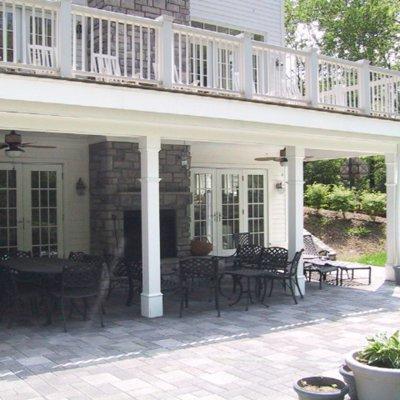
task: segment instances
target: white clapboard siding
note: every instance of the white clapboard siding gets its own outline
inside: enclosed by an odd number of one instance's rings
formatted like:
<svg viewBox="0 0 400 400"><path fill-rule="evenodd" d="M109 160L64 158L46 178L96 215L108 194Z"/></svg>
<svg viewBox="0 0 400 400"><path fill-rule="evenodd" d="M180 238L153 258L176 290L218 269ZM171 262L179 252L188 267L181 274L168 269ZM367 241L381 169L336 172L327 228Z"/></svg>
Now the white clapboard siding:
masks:
<svg viewBox="0 0 400 400"><path fill-rule="evenodd" d="M283 0L221 0L217 1L211 0L191 0L190 5L190 10L191 20L196 21L213 23L219 25L245 30L266 35L266 39L270 44L282 45L284 40L283 23Z"/></svg>
<svg viewBox="0 0 400 400"><path fill-rule="evenodd" d="M38 145L44 145L57 146L53 149L46 149L26 148L24 155L14 162L29 164L38 164L61 165L64 174L63 183L63 197L62 202L64 213L63 236L63 246L64 254L60 255L67 257L70 251L90 251L90 245L89 198L89 155L87 137L56 137L53 135L38 135L26 132L21 134L25 142L32 142ZM87 187L85 195L79 196L76 191L76 183L80 177ZM4 151L0 151L0 163L4 162L9 163L11 159L6 156Z"/></svg>

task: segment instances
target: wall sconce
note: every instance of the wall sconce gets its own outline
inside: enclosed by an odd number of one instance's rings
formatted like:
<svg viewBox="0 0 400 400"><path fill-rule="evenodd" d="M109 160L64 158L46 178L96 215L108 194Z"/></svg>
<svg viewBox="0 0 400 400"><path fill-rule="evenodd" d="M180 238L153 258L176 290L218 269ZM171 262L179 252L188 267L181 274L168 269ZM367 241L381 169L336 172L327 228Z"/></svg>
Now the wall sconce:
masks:
<svg viewBox="0 0 400 400"><path fill-rule="evenodd" d="M190 153L186 153L186 154L182 156L181 161L181 166L186 168L189 169L190 169L191 165L191 157Z"/></svg>
<svg viewBox="0 0 400 400"><path fill-rule="evenodd" d="M283 193L285 190L284 182L280 181L278 181L275 185L276 190L280 193Z"/></svg>
<svg viewBox="0 0 400 400"><path fill-rule="evenodd" d="M81 22L79 22L81 21L77 22L76 27L76 33L77 39L82 39L82 30L83 30Z"/></svg>
<svg viewBox="0 0 400 400"><path fill-rule="evenodd" d="M86 190L86 186L82 179L83 178L79 178L76 184L76 191L79 196L83 196L84 195Z"/></svg>

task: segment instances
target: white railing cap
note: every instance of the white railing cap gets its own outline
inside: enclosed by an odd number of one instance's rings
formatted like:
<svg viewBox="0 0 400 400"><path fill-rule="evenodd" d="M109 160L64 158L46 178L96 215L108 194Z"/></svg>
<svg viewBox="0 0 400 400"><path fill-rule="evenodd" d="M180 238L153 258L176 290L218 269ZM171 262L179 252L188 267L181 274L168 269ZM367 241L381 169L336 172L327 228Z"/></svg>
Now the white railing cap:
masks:
<svg viewBox="0 0 400 400"><path fill-rule="evenodd" d="M24 6L40 8L49 9L57 9L59 8L61 4L61 0L7 0L5 1L1 1L0 3L10 4L11 5L15 5L16 7L20 7Z"/></svg>
<svg viewBox="0 0 400 400"><path fill-rule="evenodd" d="M126 14L105 10L73 4L72 7L72 12L74 15L90 17L98 18L111 21L146 26L154 28L160 27L162 23L158 20Z"/></svg>

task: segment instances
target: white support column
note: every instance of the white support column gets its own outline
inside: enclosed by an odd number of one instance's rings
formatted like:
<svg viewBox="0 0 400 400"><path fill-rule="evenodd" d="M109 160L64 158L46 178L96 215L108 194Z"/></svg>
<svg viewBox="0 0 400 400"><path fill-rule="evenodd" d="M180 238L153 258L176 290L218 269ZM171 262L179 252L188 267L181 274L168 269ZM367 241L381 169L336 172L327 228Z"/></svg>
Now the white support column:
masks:
<svg viewBox="0 0 400 400"><path fill-rule="evenodd" d="M304 183L303 170L304 155L305 153L304 148L295 146L287 146L286 151L288 174L288 241L289 259L292 259L296 252L304 248L303 234L304 221L303 210L303 194L304 190L303 187ZM300 288L303 294L305 293L305 279L303 271L303 263L301 259L298 268L298 280Z"/></svg>
<svg viewBox="0 0 400 400"><path fill-rule="evenodd" d="M60 4L58 23L58 39L57 37L58 55L60 73L62 77L72 77L72 0L63 0Z"/></svg>
<svg viewBox="0 0 400 400"><path fill-rule="evenodd" d="M400 153L398 149L397 153L386 154L385 158L387 178L386 179L387 201L387 241L386 245L387 249L386 278L388 280L395 280L393 266L400 264L400 212L399 208L400 204L400 187L399 182L400 170Z"/></svg>
<svg viewBox="0 0 400 400"><path fill-rule="evenodd" d="M365 114L370 115L371 113L370 85L370 64L369 60L361 60L357 62L360 64L360 68L359 72L360 76L359 78L360 86L359 84L360 90L360 95L359 106Z"/></svg>
<svg viewBox="0 0 400 400"><path fill-rule="evenodd" d="M311 48L309 51L307 67L307 71L306 80L307 78L306 87L306 91L307 91L306 95L308 98L311 106L317 107L319 102L319 69L318 52L316 48Z"/></svg>
<svg viewBox="0 0 400 400"><path fill-rule="evenodd" d="M242 40L241 47L241 56L242 62L240 74L241 89L244 95L248 99L253 99L253 88L254 84L253 79L253 60L252 37L249 32L245 32L237 36Z"/></svg>
<svg viewBox="0 0 400 400"><path fill-rule="evenodd" d="M159 317L163 315L163 296L161 292L160 244L159 191L159 152L161 148L161 142L159 137L144 137L139 140L139 148L141 155L141 204L142 226L142 253L143 275L143 288L141 296L141 312L143 316L150 318Z"/></svg>
<svg viewBox="0 0 400 400"><path fill-rule="evenodd" d="M159 32L159 41L158 39L159 47L158 51L159 57L158 61L159 65L158 72L159 70L159 75L158 79L162 81L164 88L172 88L173 82L174 60L173 56L174 52L174 45L173 22L173 17L166 15L162 15L155 20L162 22L161 28Z"/></svg>

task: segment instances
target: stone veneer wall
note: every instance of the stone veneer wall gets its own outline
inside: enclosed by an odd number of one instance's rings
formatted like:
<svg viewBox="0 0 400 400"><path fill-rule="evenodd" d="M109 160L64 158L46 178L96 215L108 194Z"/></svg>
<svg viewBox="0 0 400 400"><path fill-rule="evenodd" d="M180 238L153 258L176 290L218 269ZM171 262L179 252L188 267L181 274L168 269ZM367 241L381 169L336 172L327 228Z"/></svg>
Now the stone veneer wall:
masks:
<svg viewBox="0 0 400 400"><path fill-rule="evenodd" d="M137 143L105 142L90 145L89 152L90 188L91 251L94 254L101 254L105 252L110 254L123 255L123 241L124 235L123 226L124 210L137 210L141 208L140 184L140 154ZM190 186L190 173L188 169L181 165L181 159L189 157L190 147L182 145L163 145L160 154L160 209L175 209L177 220L177 251L179 258L190 254L190 205L191 201ZM115 223L119 242L119 249L116 248L116 244L113 215L116 217Z"/></svg>
<svg viewBox="0 0 400 400"><path fill-rule="evenodd" d="M190 7L189 0L88 0L88 5L91 7L117 12L150 18L156 18L161 15L171 15L177 23L184 24L189 24L190 18Z"/></svg>

